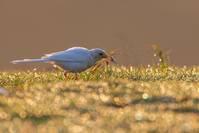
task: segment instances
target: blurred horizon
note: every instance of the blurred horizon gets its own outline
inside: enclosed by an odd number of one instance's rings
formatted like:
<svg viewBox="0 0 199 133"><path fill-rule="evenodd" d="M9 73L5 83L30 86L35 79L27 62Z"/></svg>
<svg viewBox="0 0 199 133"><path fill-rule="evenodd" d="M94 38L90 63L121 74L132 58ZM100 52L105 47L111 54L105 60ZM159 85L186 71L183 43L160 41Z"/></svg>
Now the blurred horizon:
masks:
<svg viewBox="0 0 199 133"><path fill-rule="evenodd" d="M1 52L0 61L0 70L12 69L30 67L30 65L15 65L8 63L14 59L33 58L38 58L48 53L64 50L71 47L76 46L91 48L99 47L105 49L107 52L116 50L116 58L121 65L145 65L153 63L153 53L152 44L159 44L165 53L169 50L169 55L171 63L179 66L188 65L199 65L198 59L199 55L199 14L198 1L190 0L173 0L163 1L155 0L149 1L125 0L111 0L107 1L103 0L100 1L96 0L72 1L67 0L36 0L32 1L22 0L9 0L0 0L0 15L1 19L0 24L0 54ZM39 66L37 63L33 66Z"/></svg>

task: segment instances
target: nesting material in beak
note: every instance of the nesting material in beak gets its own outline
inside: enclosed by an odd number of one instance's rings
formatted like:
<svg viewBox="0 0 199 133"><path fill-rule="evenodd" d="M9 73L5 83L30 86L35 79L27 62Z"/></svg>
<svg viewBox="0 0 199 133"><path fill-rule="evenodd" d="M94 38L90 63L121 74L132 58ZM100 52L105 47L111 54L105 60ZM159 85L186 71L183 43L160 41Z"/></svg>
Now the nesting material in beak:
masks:
<svg viewBox="0 0 199 133"><path fill-rule="evenodd" d="M117 64L117 63L114 57L110 55L106 55L105 59L103 61L107 63L108 64L112 63Z"/></svg>
<svg viewBox="0 0 199 133"><path fill-rule="evenodd" d="M98 68L109 65L111 63L117 64L116 60L110 55L106 55L106 58L104 55L104 59L103 59L96 64L92 69L92 71L96 71Z"/></svg>
<svg viewBox="0 0 199 133"><path fill-rule="evenodd" d="M111 56L110 59L111 62L115 64L117 64L116 60Z"/></svg>

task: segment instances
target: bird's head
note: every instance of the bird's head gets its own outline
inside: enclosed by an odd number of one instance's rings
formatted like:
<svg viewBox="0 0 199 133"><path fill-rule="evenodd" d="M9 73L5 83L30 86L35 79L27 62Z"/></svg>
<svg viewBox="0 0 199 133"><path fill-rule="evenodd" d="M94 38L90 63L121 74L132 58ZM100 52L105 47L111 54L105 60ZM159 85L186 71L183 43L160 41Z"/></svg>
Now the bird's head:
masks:
<svg viewBox="0 0 199 133"><path fill-rule="evenodd" d="M110 59L111 62L115 62L114 58L108 54L106 53L107 52L102 49L98 48L95 48L90 50L92 56L95 60L96 62L101 60L102 59Z"/></svg>
<svg viewBox="0 0 199 133"><path fill-rule="evenodd" d="M108 58L108 54L102 49L98 48L93 48L95 49L91 49L90 51L93 58L97 61L98 61L104 58Z"/></svg>

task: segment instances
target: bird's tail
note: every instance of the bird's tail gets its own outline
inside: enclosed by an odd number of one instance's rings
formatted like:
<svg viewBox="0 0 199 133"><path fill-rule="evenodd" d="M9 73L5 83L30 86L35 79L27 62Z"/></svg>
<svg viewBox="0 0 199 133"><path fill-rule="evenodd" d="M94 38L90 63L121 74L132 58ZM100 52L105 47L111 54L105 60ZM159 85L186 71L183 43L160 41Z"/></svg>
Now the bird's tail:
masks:
<svg viewBox="0 0 199 133"><path fill-rule="evenodd" d="M10 62L14 64L24 63L28 63L41 62L48 62L48 59L42 58L40 59L30 59L16 60Z"/></svg>

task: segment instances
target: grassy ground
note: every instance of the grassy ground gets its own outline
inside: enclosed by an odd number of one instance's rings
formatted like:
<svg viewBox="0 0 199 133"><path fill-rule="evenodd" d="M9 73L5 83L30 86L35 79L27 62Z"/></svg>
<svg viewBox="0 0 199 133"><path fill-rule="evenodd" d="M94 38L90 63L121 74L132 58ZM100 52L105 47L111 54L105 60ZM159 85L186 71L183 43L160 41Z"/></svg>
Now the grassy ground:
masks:
<svg viewBox="0 0 199 133"><path fill-rule="evenodd" d="M135 68L116 67L112 68L108 68L94 72L86 72L82 73L78 76L78 80L74 80L74 75L69 75L67 79L64 78L62 73L57 71L49 72L28 71L24 72L0 72L0 87L6 88L9 92L9 96L0 96L0 132L24 132L22 133L33 132L52 133L56 132L60 133L71 132L116 132L120 133L125 132L145 132L149 133L166 132L199 132L199 67L185 67L181 68L177 67L139 67Z"/></svg>

